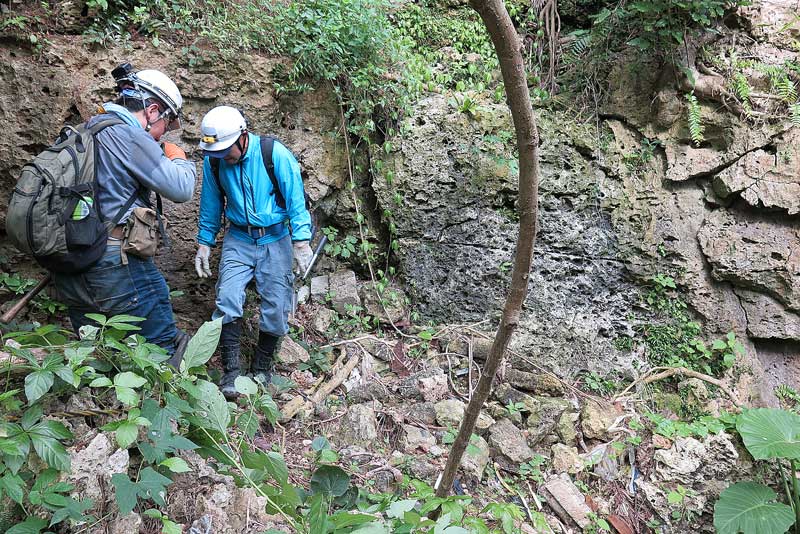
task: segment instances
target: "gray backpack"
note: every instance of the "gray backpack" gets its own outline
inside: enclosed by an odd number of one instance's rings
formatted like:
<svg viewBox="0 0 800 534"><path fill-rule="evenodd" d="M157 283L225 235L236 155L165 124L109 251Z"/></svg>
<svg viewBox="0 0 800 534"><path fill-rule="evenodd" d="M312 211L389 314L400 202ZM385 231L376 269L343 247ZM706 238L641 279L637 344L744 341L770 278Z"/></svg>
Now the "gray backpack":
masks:
<svg viewBox="0 0 800 534"><path fill-rule="evenodd" d="M135 193L112 221L104 221L96 197L97 192L96 171L97 151L94 136L106 127L124 123L119 118L100 120L88 128L86 122L76 127L68 126L63 129L53 145L42 152L23 168L11 197L6 218L6 231L13 244L21 251L32 255L40 265L51 271L61 273L76 273L86 270L100 258L105 250L109 230L115 226L135 200Z"/></svg>

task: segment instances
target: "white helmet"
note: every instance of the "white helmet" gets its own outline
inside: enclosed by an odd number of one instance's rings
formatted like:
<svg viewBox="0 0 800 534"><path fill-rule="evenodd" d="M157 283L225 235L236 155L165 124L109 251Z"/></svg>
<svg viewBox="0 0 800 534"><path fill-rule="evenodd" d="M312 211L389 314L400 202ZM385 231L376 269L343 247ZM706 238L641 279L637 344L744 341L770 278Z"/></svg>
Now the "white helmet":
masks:
<svg viewBox="0 0 800 534"><path fill-rule="evenodd" d="M130 74L116 80L124 96L127 91L134 90L129 96L137 96L144 99L153 97L163 103L167 108L163 114L171 114L169 129L175 129L180 127L179 118L183 102L182 97L175 83L166 75L160 71L152 69L149 69Z"/></svg>
<svg viewBox="0 0 800 534"><path fill-rule="evenodd" d="M209 111L201 121L201 139L199 146L207 155L219 157L223 157L247 128L246 120L238 110L229 106L218 106Z"/></svg>

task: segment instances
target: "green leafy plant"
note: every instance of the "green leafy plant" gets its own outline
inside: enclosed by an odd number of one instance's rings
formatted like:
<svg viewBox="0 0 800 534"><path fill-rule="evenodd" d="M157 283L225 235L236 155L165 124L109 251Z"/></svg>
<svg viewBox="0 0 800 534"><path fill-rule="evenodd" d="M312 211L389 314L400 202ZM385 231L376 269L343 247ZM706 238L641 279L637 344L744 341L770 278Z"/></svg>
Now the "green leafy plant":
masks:
<svg viewBox="0 0 800 534"><path fill-rule="evenodd" d="M722 492L714 508L714 526L720 534L735 534L741 532L759 532L784 533L794 525L794 533L800 532L800 483L797 478L800 455L800 415L780 409L759 408L744 411L737 419L736 428L745 446L755 460L769 460L779 471L787 504L780 502L775 492L769 487L752 482L740 482L732 485Z"/></svg>
<svg viewBox="0 0 800 534"><path fill-rule="evenodd" d="M705 128L702 122L701 108L693 91L686 95L688 115L688 125L691 141L698 147L705 139L703 134Z"/></svg>

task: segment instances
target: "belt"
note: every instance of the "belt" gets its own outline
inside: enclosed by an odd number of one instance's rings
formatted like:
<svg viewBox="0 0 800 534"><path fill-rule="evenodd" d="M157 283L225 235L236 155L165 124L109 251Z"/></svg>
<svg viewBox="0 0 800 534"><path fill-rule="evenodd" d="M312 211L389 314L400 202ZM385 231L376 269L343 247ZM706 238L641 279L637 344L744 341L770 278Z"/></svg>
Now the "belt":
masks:
<svg viewBox="0 0 800 534"><path fill-rule="evenodd" d="M124 230L126 226L125 224L121 225L118 225L111 229L108 234L110 238L111 237L117 239L122 239L124 235Z"/></svg>
<svg viewBox="0 0 800 534"><path fill-rule="evenodd" d="M285 227L284 223L283 222L264 227L259 227L247 225L248 226L243 226L232 223L230 225L239 231L244 233L254 239L259 239L268 235L277 235L282 232Z"/></svg>

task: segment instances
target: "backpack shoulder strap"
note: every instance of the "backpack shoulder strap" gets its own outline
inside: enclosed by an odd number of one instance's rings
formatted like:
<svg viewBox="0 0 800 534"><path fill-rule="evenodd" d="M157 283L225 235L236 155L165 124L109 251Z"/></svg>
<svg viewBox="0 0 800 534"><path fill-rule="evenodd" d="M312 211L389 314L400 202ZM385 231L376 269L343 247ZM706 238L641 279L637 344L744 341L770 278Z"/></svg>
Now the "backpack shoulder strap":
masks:
<svg viewBox="0 0 800 534"><path fill-rule="evenodd" d="M212 176L224 203L225 197L225 192L221 185L219 174L220 166L220 160L217 158L209 158L209 162L211 170Z"/></svg>
<svg viewBox="0 0 800 534"><path fill-rule="evenodd" d="M122 119L115 117L110 118L101 120L91 126L86 128L91 135L95 135L105 128L111 126L119 124L124 124L124 121Z"/></svg>
<svg viewBox="0 0 800 534"><path fill-rule="evenodd" d="M286 209L286 204L285 199L280 189L275 173L273 159L273 149L276 138L273 136L266 135L260 137L260 146L264 165L273 187L273 191L276 199L276 204L282 208Z"/></svg>

